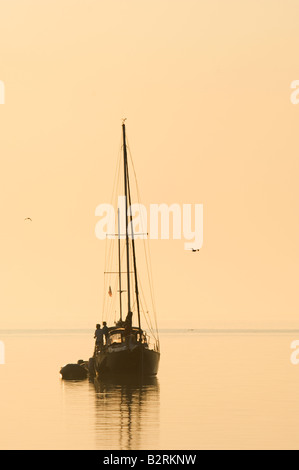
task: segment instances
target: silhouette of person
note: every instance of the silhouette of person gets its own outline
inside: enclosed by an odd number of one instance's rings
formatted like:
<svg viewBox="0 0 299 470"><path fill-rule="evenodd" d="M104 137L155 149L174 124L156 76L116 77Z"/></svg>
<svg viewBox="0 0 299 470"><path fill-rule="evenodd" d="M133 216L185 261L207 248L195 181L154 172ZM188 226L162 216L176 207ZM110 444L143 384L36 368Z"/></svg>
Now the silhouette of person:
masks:
<svg viewBox="0 0 299 470"><path fill-rule="evenodd" d="M125 335L130 335L132 330L132 319L133 313L129 311L126 317L125 324Z"/></svg>
<svg viewBox="0 0 299 470"><path fill-rule="evenodd" d="M103 331L100 324L98 324L97 323L95 332L94 337L96 340L96 344L97 348L101 350L103 346Z"/></svg>
<svg viewBox="0 0 299 470"><path fill-rule="evenodd" d="M109 327L108 329L106 321L103 322L103 326L102 330L103 334L105 337L105 345L109 344L108 343L108 337Z"/></svg>

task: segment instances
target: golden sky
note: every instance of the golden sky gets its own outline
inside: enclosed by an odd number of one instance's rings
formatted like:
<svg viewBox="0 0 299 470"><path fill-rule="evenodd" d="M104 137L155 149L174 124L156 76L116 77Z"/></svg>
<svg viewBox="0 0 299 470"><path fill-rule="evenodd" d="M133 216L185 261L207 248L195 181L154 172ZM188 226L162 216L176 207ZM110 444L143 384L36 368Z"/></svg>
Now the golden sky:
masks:
<svg viewBox="0 0 299 470"><path fill-rule="evenodd" d="M5 83L5 104L0 106L0 210L1 216L0 261L0 296L1 328L92 328L101 317L105 244L95 237L95 210L98 205L110 201L115 168L121 141L121 118L127 117L127 132L144 204L157 203L204 204L204 244L199 253L184 252L184 241L152 240L151 251L159 326L166 327L299 327L298 264L299 260L298 139L299 107L290 103L291 81L299 79L298 47L299 43L298 0L58 0L0 0L0 79ZM33 223L24 223L24 217L32 217Z"/></svg>

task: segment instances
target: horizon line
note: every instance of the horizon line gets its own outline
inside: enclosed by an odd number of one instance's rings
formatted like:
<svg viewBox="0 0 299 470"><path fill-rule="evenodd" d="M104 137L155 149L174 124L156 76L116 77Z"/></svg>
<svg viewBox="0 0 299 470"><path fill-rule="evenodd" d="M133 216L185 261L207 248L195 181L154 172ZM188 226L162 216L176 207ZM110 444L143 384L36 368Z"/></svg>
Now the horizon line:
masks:
<svg viewBox="0 0 299 470"><path fill-rule="evenodd" d="M239 327L231 328L233 327L221 328L212 327L206 328L179 327L173 328L167 328L165 327L156 329L161 332L164 331L175 331L198 332L299 332L299 327L290 328L290 327L273 328L267 327L262 328L258 327L249 327L245 328ZM27 332L31 331L40 332L66 331L71 331L75 332L82 331L87 331L85 332L93 331L93 328L56 328L50 327L52 328L6 328L0 329L0 334L4 332Z"/></svg>

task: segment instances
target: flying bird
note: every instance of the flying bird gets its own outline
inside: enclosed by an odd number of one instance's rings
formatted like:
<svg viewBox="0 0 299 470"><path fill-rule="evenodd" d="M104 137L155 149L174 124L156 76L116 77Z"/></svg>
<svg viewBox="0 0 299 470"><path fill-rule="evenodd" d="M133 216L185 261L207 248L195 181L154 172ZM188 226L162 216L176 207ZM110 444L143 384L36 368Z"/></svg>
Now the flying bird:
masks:
<svg viewBox="0 0 299 470"><path fill-rule="evenodd" d="M192 252L196 252L200 250L198 249L192 248L188 249L192 251Z"/></svg>
<svg viewBox="0 0 299 470"><path fill-rule="evenodd" d="M32 219L29 217L28 217L24 219L24 221L28 220L32 222Z"/></svg>

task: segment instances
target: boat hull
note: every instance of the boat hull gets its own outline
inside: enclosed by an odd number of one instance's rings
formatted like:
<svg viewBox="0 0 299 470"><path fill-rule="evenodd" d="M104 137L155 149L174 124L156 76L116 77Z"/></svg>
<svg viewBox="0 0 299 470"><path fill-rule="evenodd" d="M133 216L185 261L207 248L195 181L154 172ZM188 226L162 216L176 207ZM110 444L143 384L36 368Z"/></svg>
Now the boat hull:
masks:
<svg viewBox="0 0 299 470"><path fill-rule="evenodd" d="M142 345L138 345L132 349L128 348L109 350L109 349L102 351L95 356L95 365L96 373L100 376L106 375L129 376L153 376L157 375L159 366L160 353L146 348Z"/></svg>

